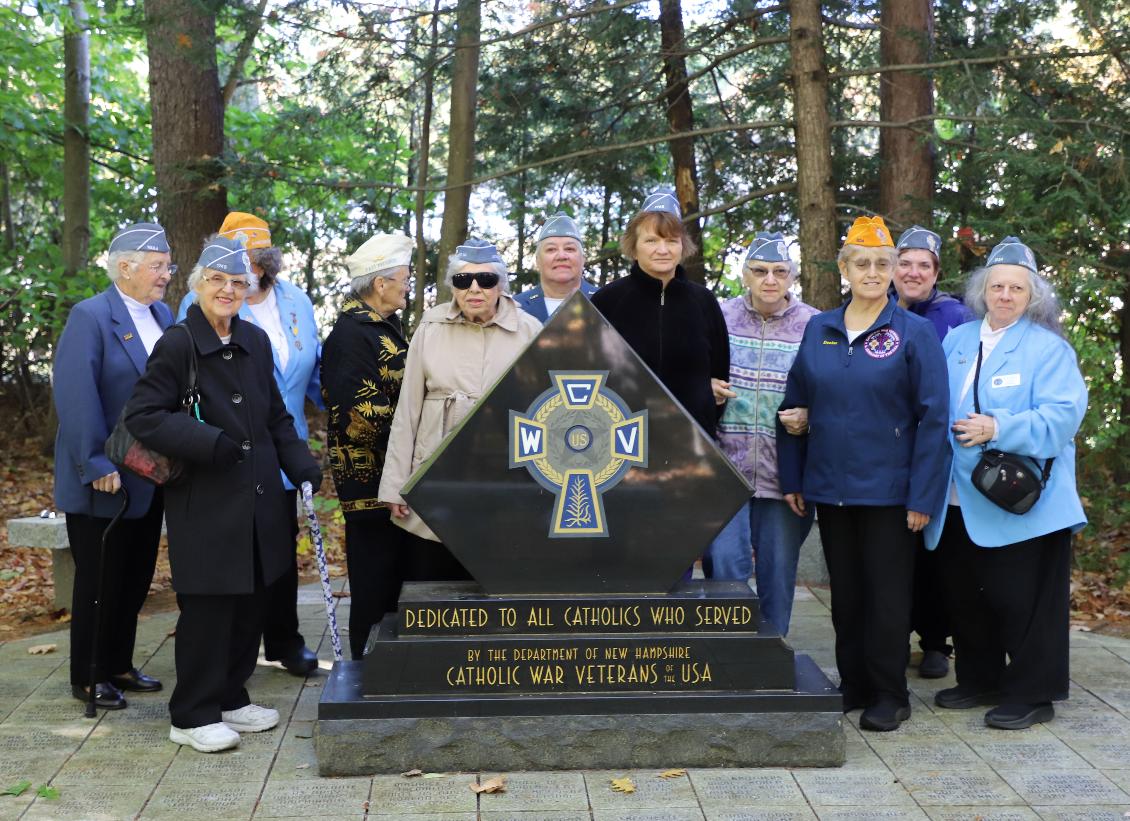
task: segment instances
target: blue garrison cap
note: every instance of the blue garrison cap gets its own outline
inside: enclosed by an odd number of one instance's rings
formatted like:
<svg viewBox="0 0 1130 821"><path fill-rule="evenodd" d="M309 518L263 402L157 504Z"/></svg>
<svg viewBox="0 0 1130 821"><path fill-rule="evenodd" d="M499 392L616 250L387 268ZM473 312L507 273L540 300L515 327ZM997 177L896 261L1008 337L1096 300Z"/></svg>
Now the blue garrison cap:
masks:
<svg viewBox="0 0 1130 821"><path fill-rule="evenodd" d="M646 198L641 208L641 212L667 212L680 219L682 218L681 209L674 190L663 188L654 191Z"/></svg>
<svg viewBox="0 0 1130 821"><path fill-rule="evenodd" d="M559 212L546 220L537 237L538 242L553 237L560 237L571 238L581 242L580 231L575 221L565 213Z"/></svg>
<svg viewBox="0 0 1130 821"><path fill-rule="evenodd" d="M467 239L464 244L456 247L455 256L465 262L478 264L489 263L505 264L494 244L487 241L475 238Z"/></svg>
<svg viewBox="0 0 1130 821"><path fill-rule="evenodd" d="M926 250L940 258L941 240L939 235L919 225L913 225L901 234L896 245L896 250L915 249Z"/></svg>
<svg viewBox="0 0 1130 821"><path fill-rule="evenodd" d="M791 262L788 252L788 245L782 233L776 232L758 232L751 242L746 255L745 262L747 264L752 261L779 262Z"/></svg>
<svg viewBox="0 0 1130 821"><path fill-rule="evenodd" d="M154 223L137 223L121 229L110 242L109 253L136 251L149 251L163 253L169 253L170 249L164 228Z"/></svg>
<svg viewBox="0 0 1130 821"><path fill-rule="evenodd" d="M217 237L209 242L204 248L197 264L203 268L219 271L226 274L246 276L252 274L250 262L246 249L242 242L236 239Z"/></svg>
<svg viewBox="0 0 1130 821"><path fill-rule="evenodd" d="M1037 272L1036 262L1033 252L1015 236L1007 236L991 250L986 263L987 267L998 264L1013 264L1023 266L1033 272Z"/></svg>

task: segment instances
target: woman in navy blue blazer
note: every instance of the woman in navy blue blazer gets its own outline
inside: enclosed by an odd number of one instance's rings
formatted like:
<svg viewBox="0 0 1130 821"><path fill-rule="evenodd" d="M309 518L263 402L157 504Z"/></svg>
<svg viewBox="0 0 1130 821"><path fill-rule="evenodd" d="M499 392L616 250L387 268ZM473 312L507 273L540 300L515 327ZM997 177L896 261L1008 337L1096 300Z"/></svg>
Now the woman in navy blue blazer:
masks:
<svg viewBox="0 0 1130 821"><path fill-rule="evenodd" d="M916 536L943 501L948 468L945 367L940 344L932 323L899 307L887 292L897 260L893 243L881 218L860 218L852 227L839 257L839 269L851 288L850 300L842 307L819 314L809 321L788 378L781 409L807 408L808 432L803 435L777 435L780 486L786 500L799 517L815 502L822 544L829 570L838 667L844 712L863 707L859 727L873 731L894 731L911 713L906 677Z"/></svg>
<svg viewBox="0 0 1130 821"><path fill-rule="evenodd" d="M994 704L984 717L990 727L1018 730L1054 718L1053 700L1067 697L1071 537L1086 521L1076 487L1074 439L1087 408L1087 390L1074 352L1060 331L1059 306L1051 287L1036 271L1035 256L1016 237L1007 237L991 251L986 267L971 275L965 302L983 319L954 328L944 341L949 376L953 461L948 504L941 506L927 531L927 547L942 542L941 563L955 642L957 686L936 693L935 704L952 710ZM1026 456L1035 474L1052 458L1048 482L1035 506L1021 516L998 507L974 488L970 476L985 447Z"/></svg>
<svg viewBox="0 0 1130 821"><path fill-rule="evenodd" d="M101 538L111 518L121 509L122 487L129 493L129 507L108 539L102 601L102 627L94 677L96 705L111 710L128 706L121 690L160 691L162 682L138 672L132 661L138 613L145 602L154 571L163 514L162 493L152 485L132 475L120 474L104 453L105 442L142 372L157 340L172 321L171 310L160 301L175 270L164 230L157 224L139 223L121 230L111 242L106 268L112 285L103 292L75 305L56 347L53 370L54 402L60 419L55 448L55 505L65 513L68 538L75 564L71 614L70 678L74 697L87 700L91 681L90 657Z"/></svg>

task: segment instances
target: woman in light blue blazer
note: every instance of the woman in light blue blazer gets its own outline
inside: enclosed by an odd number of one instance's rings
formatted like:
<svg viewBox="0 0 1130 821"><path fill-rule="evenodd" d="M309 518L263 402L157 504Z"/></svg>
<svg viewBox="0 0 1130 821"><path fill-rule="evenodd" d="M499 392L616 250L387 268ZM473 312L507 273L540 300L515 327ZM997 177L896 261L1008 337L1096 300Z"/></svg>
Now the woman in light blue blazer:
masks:
<svg viewBox="0 0 1130 821"><path fill-rule="evenodd" d="M138 615L147 597L155 566L164 507L161 489L127 472L120 473L104 452L104 445L162 333L172 322L171 311L161 300L175 271L164 229L155 223L136 223L118 232L109 246L106 267L110 288L73 306L56 346L52 372L53 396L59 419L55 448L55 506L66 513L66 529L75 567L71 612L70 680L74 697L86 700L93 681L97 707L120 710L128 705L121 691L152 692L162 689L161 682L136 670L132 661ZM102 620L94 669L91 656L102 539L106 528L123 505L123 487L128 495L128 507L106 541L100 608Z"/></svg>
<svg viewBox="0 0 1130 821"><path fill-rule="evenodd" d="M219 230L219 237L239 240L247 247L255 281L238 314L240 318L262 328L270 338L274 363L274 376L287 409L293 418L296 431L302 441L308 440L308 425L304 410L307 397L320 409L324 409L320 381L321 344L311 301L301 289L278 277L282 267L282 254L273 246L267 222L246 212L230 212ZM268 588L265 607L263 635L265 658L278 661L291 673L304 676L317 667L317 655L307 647L298 627L296 604L298 575L296 557L291 569ZM297 490L284 473L281 479L288 498L288 510L297 510ZM183 319L196 296L191 291L180 304L178 319ZM298 527L297 517L291 526L293 539L297 543Z"/></svg>
<svg viewBox="0 0 1130 821"><path fill-rule="evenodd" d="M938 546L953 625L957 686L939 691L934 700L942 708L960 709L995 704L985 715L986 725L1003 729L1022 729L1054 718L1053 700L1066 698L1068 687L1068 635L1071 538L1086 522L1076 487L1074 438L1087 408L1087 392L1074 352L1061 333L1058 303L1049 284L1037 273L1034 254L1015 237L1007 237L991 251L986 267L972 274L964 302L982 319L953 328L943 343L948 365L954 455L947 511L932 518L927 533L927 546ZM1050 476L1039 500L1028 512L1018 515L1000 508L974 488L970 476L985 447L1028 457L1037 475L1051 458ZM979 357L981 374L974 385Z"/></svg>

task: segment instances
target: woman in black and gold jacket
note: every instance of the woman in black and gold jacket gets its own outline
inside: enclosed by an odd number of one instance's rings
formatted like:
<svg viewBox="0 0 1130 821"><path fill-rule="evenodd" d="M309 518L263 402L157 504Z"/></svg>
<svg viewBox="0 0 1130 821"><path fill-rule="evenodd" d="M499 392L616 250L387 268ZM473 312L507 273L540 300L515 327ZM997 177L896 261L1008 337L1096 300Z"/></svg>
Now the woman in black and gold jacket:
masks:
<svg viewBox="0 0 1130 821"><path fill-rule="evenodd" d="M392 419L399 396L408 346L397 311L405 308L413 241L406 236L379 234L369 239L346 260L351 276L351 291L323 348L321 370L322 393L328 412L328 442L331 470L346 523L346 552L351 594L349 626L351 656L357 661L363 656L370 630L388 612L395 611L402 581L408 576L406 540L417 538L390 523L390 511L377 498Z"/></svg>

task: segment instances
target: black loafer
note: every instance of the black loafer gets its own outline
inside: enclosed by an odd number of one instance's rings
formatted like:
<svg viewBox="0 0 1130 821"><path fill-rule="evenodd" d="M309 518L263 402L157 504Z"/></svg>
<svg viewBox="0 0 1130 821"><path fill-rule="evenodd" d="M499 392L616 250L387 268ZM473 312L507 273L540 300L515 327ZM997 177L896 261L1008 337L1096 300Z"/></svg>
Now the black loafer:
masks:
<svg viewBox="0 0 1130 821"><path fill-rule="evenodd" d="M861 716L859 725L861 729L880 732L890 732L898 729L902 722L908 719L911 714L911 706L902 704L887 698L880 698L876 703L864 710Z"/></svg>
<svg viewBox="0 0 1130 821"><path fill-rule="evenodd" d="M1032 704L1003 704L985 713L985 721L986 725L1000 729L1013 730L1028 728L1035 724L1052 720L1055 715L1054 707L1050 701Z"/></svg>
<svg viewBox="0 0 1130 821"><path fill-rule="evenodd" d="M925 652L918 668L919 677L926 679L933 679L944 678L949 672L949 660L945 654L936 650L931 650Z"/></svg>
<svg viewBox="0 0 1130 821"><path fill-rule="evenodd" d="M293 675L305 677L316 669L318 665L318 658L316 654L304 645L300 650L284 659L281 660L282 666Z"/></svg>
<svg viewBox="0 0 1130 821"><path fill-rule="evenodd" d="M121 691L154 692L162 690L163 686L161 680L145 675L133 667L127 674L111 676L109 682Z"/></svg>
<svg viewBox="0 0 1130 821"><path fill-rule="evenodd" d="M100 682L95 685L95 697L94 702L96 707L108 710L119 710L127 707L127 701L119 690L109 682ZM72 693L76 699L84 703L89 701L89 690L81 685L72 685Z"/></svg>
<svg viewBox="0 0 1130 821"><path fill-rule="evenodd" d="M963 709L994 704L1000 700L997 691L985 691L962 685L938 691L935 695L934 701L937 706L946 709Z"/></svg>

